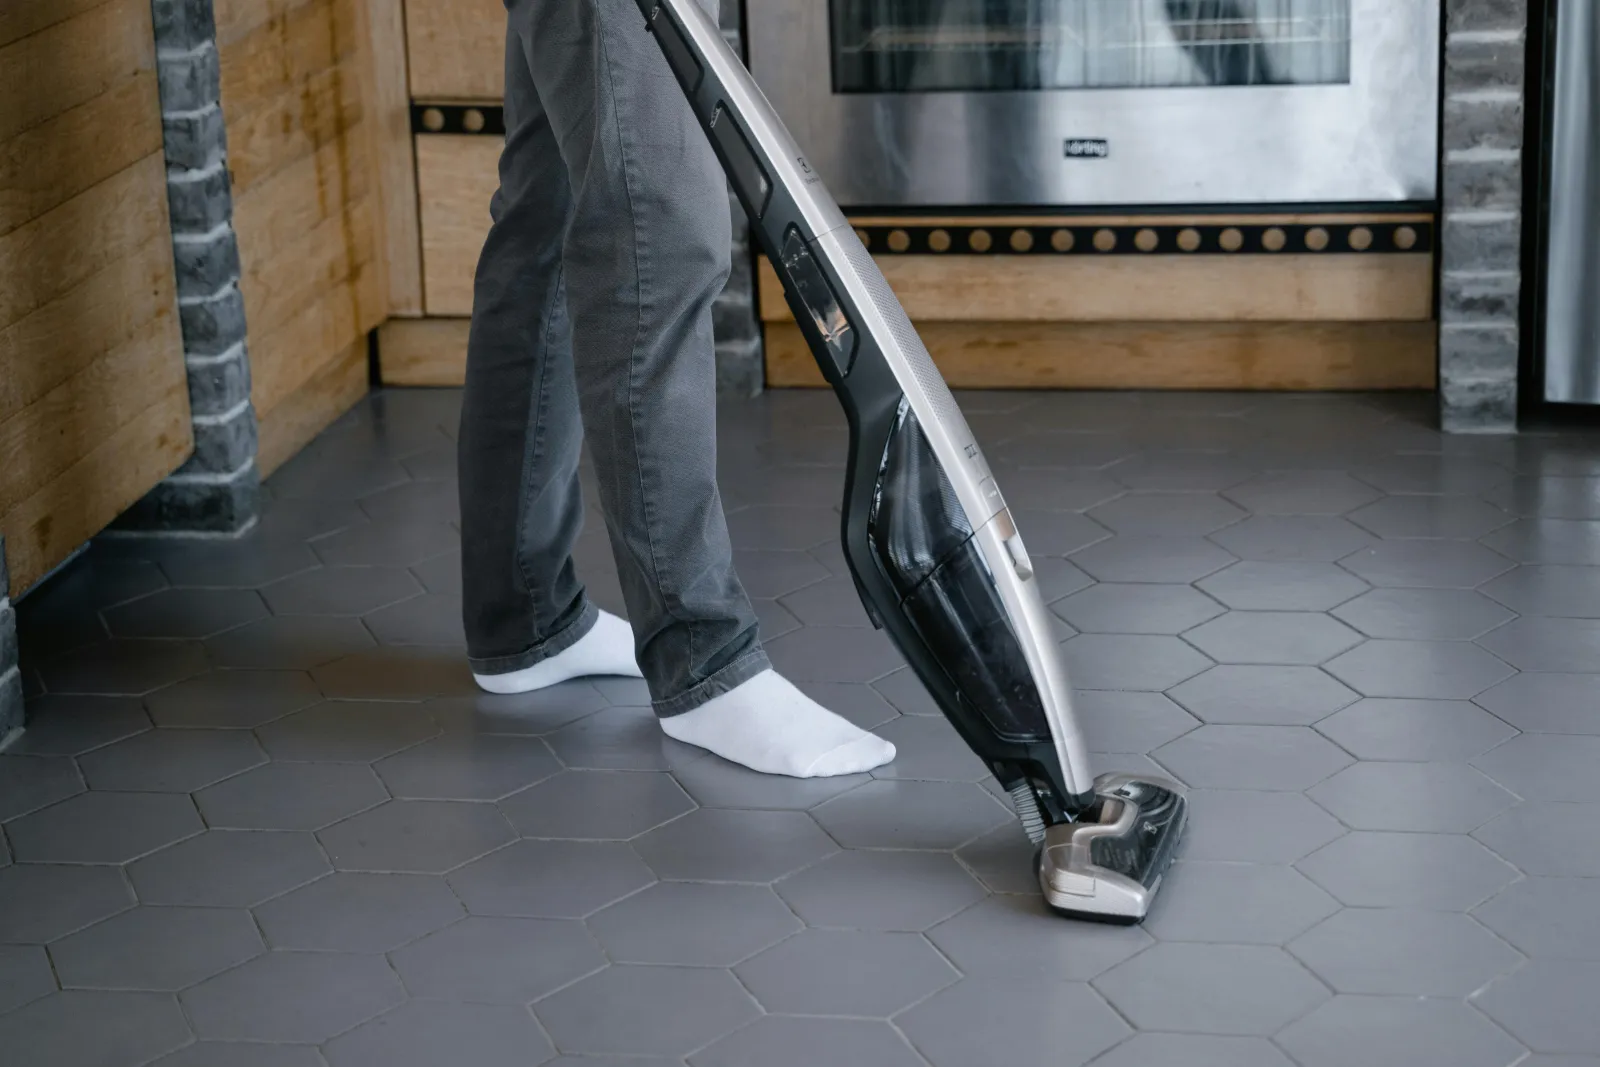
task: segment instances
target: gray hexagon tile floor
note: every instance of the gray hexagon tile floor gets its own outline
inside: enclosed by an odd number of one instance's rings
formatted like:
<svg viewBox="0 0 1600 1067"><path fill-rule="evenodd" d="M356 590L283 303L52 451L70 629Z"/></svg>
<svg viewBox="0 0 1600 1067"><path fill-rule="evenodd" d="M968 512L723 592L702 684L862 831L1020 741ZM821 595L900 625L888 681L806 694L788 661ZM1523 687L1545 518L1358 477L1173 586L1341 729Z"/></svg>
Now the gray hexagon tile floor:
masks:
<svg viewBox="0 0 1600 1067"><path fill-rule="evenodd" d="M835 540L846 426L830 395L792 392L722 405L721 464L731 532L775 660L812 694L899 746L896 764L832 782L762 778L660 736L640 682L599 678L516 699L478 695L463 664L453 439L460 395L444 390L375 393L270 479L260 527L234 543L101 540L18 606L31 726L0 758L0 1060L23 1067L789 1067L983 1067L1019 1061L1078 1067L1600 1067L1600 437L1443 438L1428 427L1426 398L966 393L962 399L1017 509L1081 694L1085 731L1103 766L1166 771L1192 789L1192 835L1148 923L1130 930L1053 918L1030 886L1029 849L1004 799L861 610ZM597 601L624 610L594 505L577 559Z"/></svg>

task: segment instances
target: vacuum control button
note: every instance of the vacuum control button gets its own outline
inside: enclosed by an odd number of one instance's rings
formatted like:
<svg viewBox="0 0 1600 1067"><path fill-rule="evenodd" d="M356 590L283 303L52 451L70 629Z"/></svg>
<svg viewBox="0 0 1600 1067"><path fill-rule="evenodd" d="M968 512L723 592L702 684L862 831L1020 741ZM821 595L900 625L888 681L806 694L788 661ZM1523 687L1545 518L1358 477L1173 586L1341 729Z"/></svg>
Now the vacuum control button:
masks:
<svg viewBox="0 0 1600 1067"><path fill-rule="evenodd" d="M1019 533L1014 533L1004 543L1014 567L1021 579L1026 580L1032 577L1034 573L1031 562Z"/></svg>

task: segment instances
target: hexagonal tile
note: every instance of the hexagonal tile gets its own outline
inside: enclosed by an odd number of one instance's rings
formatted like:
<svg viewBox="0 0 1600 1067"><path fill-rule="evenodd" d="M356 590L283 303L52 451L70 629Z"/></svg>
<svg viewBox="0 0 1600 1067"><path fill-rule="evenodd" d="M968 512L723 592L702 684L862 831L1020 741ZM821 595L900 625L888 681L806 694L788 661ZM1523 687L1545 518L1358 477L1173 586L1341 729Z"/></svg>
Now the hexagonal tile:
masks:
<svg viewBox="0 0 1600 1067"><path fill-rule="evenodd" d="M913 1050L904 1037L885 1022L860 1019L831 1019L766 1016L690 1057L692 1067L742 1067L758 1061L777 1067L805 1067L816 1062L872 1064L876 1067L922 1067L927 1062Z"/></svg>
<svg viewBox="0 0 1600 1067"><path fill-rule="evenodd" d="M413 997L509 1004L527 1004L606 965L604 956L582 924L574 921L471 916L391 953L390 958Z"/></svg>
<svg viewBox="0 0 1600 1067"><path fill-rule="evenodd" d="M666 770L706 757L705 750L679 742L663 734L657 716L647 707L626 706L610 708L582 718L548 735L548 743L563 764L576 769Z"/></svg>
<svg viewBox="0 0 1600 1067"><path fill-rule="evenodd" d="M217 666L233 668L308 670L374 644L373 638L358 619L335 617L274 617L257 621L208 639L206 647Z"/></svg>
<svg viewBox="0 0 1600 1067"><path fill-rule="evenodd" d="M473 914L547 918L582 918L653 883L654 876L628 845L618 842L523 840L490 854L451 873L446 881Z"/></svg>
<svg viewBox="0 0 1600 1067"><path fill-rule="evenodd" d="M451 481L430 480L395 485L364 496L359 500L359 510L375 524L431 525L441 520L459 522L459 487ZM348 556L353 562L362 559L358 551Z"/></svg>
<svg viewBox="0 0 1600 1067"><path fill-rule="evenodd" d="M415 578L402 567L366 566L330 566L292 576L263 587L261 593L275 616L311 615L358 616L421 594L423 590Z"/></svg>
<svg viewBox="0 0 1600 1067"><path fill-rule="evenodd" d="M1341 558L1339 564L1375 586L1390 587L1472 589L1512 568L1514 564L1508 559L1478 544L1463 541L1403 540L1382 542Z"/></svg>
<svg viewBox="0 0 1600 1067"><path fill-rule="evenodd" d="M57 988L49 957L43 947L31 945L0 945L0 1017L24 1005L54 992Z"/></svg>
<svg viewBox="0 0 1600 1067"><path fill-rule="evenodd" d="M14 856L20 862L125 863L202 831L204 826L189 796L151 793L89 792L8 823L6 828Z"/></svg>
<svg viewBox="0 0 1600 1067"><path fill-rule="evenodd" d="M1594 668L1594 650L1600 642L1600 620L1526 617L1516 619L1480 639L1479 643L1513 666L1523 671L1562 673L1588 673Z"/></svg>
<svg viewBox="0 0 1600 1067"><path fill-rule="evenodd" d="M1084 511L1125 494L1128 489L1101 472L1077 468L1022 468L1008 471L1000 479L1006 499L1026 504L1029 509L1056 511Z"/></svg>
<svg viewBox="0 0 1600 1067"><path fill-rule="evenodd" d="M554 1051L530 1013L522 1006L411 1001L328 1042L324 1052L331 1067L429 1067L454 1060L469 1048L474 1067L521 1067L546 1061Z"/></svg>
<svg viewBox="0 0 1600 1067"><path fill-rule="evenodd" d="M249 912L231 909L144 906L130 910L52 944L50 951L62 988L115 989L176 992L251 959L265 950Z"/></svg>
<svg viewBox="0 0 1600 1067"><path fill-rule="evenodd" d="M1182 850L1184 860L1210 860L1274 864L1293 863L1345 833L1344 828L1326 812L1298 793L1195 789L1188 792L1191 815Z"/></svg>
<svg viewBox="0 0 1600 1067"><path fill-rule="evenodd" d="M1089 633L1175 635L1222 614L1224 609L1215 602L1189 586L1136 583L1105 583L1091 586L1052 604L1052 610L1079 631Z"/></svg>
<svg viewBox="0 0 1600 1067"><path fill-rule="evenodd" d="M635 679L572 680L529 693L503 695L480 693L470 696L437 698L426 701L423 706L447 733L472 735L481 734L536 736L547 734L622 700L610 700L599 691L596 685ZM647 691L640 706L650 704Z"/></svg>
<svg viewBox="0 0 1600 1067"><path fill-rule="evenodd" d="M933 1067L962 1067L969 1064L992 1063L996 1050L995 1034L1004 1034L1005 1058L1022 1062L1078 1067L1126 1038L1130 1028L1088 985L1068 982L1024 982L982 978L966 978L899 1016L897 1023ZM980 1028L972 1025L974 1018L986 1021Z"/></svg>
<svg viewBox="0 0 1600 1067"><path fill-rule="evenodd" d="M941 781L978 781L989 774L989 769L965 743L944 716L902 716L877 728L876 734L895 745L896 753L894 761L871 772L875 778Z"/></svg>
<svg viewBox="0 0 1600 1067"><path fill-rule="evenodd" d="M942 712L925 686L911 668L903 667L871 683L870 687L903 714L913 715L942 716Z"/></svg>
<svg viewBox="0 0 1600 1067"><path fill-rule="evenodd" d="M178 1003L172 996L152 993L75 991L54 993L0 1019L0 1044L18 1064L96 1064L145 1063L190 1041L191 1037Z"/></svg>
<svg viewBox="0 0 1600 1067"><path fill-rule="evenodd" d="M350 564L354 565L407 567L451 549L459 545L459 534L446 520L437 522L373 523L348 528L313 542L312 548L325 565Z"/></svg>
<svg viewBox="0 0 1600 1067"><path fill-rule="evenodd" d="M136 900L121 870L111 867L71 865L17 864L0 868L0 942L48 943L132 907Z"/></svg>
<svg viewBox="0 0 1600 1067"><path fill-rule="evenodd" d="M1292 1067L1291 1061L1266 1039L1216 1035L1140 1033L1095 1061L1093 1067Z"/></svg>
<svg viewBox="0 0 1600 1067"><path fill-rule="evenodd" d="M1404 831L1430 833L1468 833L1518 802L1516 797L1469 767L1452 763L1388 763L1366 762L1351 766L1309 790L1308 795L1353 829Z"/></svg>
<svg viewBox="0 0 1600 1067"><path fill-rule="evenodd" d="M384 957L314 952L270 952L180 994L198 1037L225 1040L318 1044L403 1002L405 995L399 980Z"/></svg>
<svg viewBox="0 0 1600 1067"><path fill-rule="evenodd" d="M1196 536L1208 534L1246 517L1246 513L1219 495L1202 492L1152 492L1134 491L1091 509L1088 516L1115 533L1160 536Z"/></svg>
<svg viewBox="0 0 1600 1067"><path fill-rule="evenodd" d="M1384 538L1443 538L1476 539L1512 521L1513 517L1494 505L1470 496L1432 495L1390 496L1350 513L1350 520Z"/></svg>
<svg viewBox="0 0 1600 1067"><path fill-rule="evenodd" d="M1535 958L1515 974L1500 979L1473 1000L1476 1006L1534 1051L1550 1053L1593 1053L1600 1048L1600 1014L1595 1013L1593 991L1600 987L1600 962Z"/></svg>
<svg viewBox="0 0 1600 1067"><path fill-rule="evenodd" d="M138 792L193 792L266 762L266 756L249 733L235 730L159 729L147 731L82 756L78 762L90 789Z"/></svg>
<svg viewBox="0 0 1600 1067"><path fill-rule="evenodd" d="M1341 568L1327 562L1280 562L1244 561L1233 565L1199 582L1199 588L1228 607L1237 610L1262 611L1325 611L1358 596L1368 588L1367 584Z"/></svg>
<svg viewBox="0 0 1600 1067"><path fill-rule="evenodd" d="M1194 537L1177 537L1121 535L1097 543L1074 554L1071 561L1094 578L1104 582L1135 583L1190 583L1222 569L1235 562L1235 557L1207 540Z"/></svg>
<svg viewBox="0 0 1600 1067"><path fill-rule="evenodd" d="M318 702L323 698L308 674L299 671L215 670L150 694L144 700L154 723L166 727L226 728L253 729Z"/></svg>
<svg viewBox="0 0 1600 1067"><path fill-rule="evenodd" d="M114 639L83 647L48 659L40 665L39 672L48 690L55 693L139 696L199 673L207 668L206 650L198 644L188 641L141 639Z"/></svg>
<svg viewBox="0 0 1600 1067"><path fill-rule="evenodd" d="M461 595L457 592L446 593L427 593L369 612L363 616L363 622L382 645L465 645Z"/></svg>
<svg viewBox="0 0 1600 1067"><path fill-rule="evenodd" d="M1336 914L1290 943L1287 948L1339 993L1459 998L1468 996L1492 980L1520 966L1524 957L1465 914L1407 909L1349 909Z"/></svg>
<svg viewBox="0 0 1600 1067"><path fill-rule="evenodd" d="M1527 874L1560 877L1600 878L1600 820L1595 819L1591 806L1560 803L1525 802L1475 831L1473 835Z"/></svg>
<svg viewBox="0 0 1600 1067"><path fill-rule="evenodd" d="M1585 565L1600 564L1600 522L1577 520L1530 518L1521 518L1481 539L1483 544L1521 563Z"/></svg>
<svg viewBox="0 0 1600 1067"><path fill-rule="evenodd" d="M1596 619L1600 617L1600 579L1596 579L1597 568L1590 566L1528 566L1524 565L1504 574L1483 586L1484 593L1522 615Z"/></svg>
<svg viewBox="0 0 1600 1067"><path fill-rule="evenodd" d="M188 588L163 590L104 611L104 618L113 637L202 639L267 616L268 612L259 595L251 589L198 589Z"/></svg>
<svg viewBox="0 0 1600 1067"><path fill-rule="evenodd" d="M1327 989L1281 949L1265 946L1175 943L1161 943L1096 979L1094 984L1137 1028L1240 1035L1271 1035L1328 998Z"/></svg>
<svg viewBox="0 0 1600 1067"><path fill-rule="evenodd" d="M1276 1039L1303 1067L1341 1067L1353 1063L1426 1064L1453 1067L1509 1067L1523 1055L1523 1048L1462 1002L1433 999L1338 996L1284 1030Z"/></svg>
<svg viewBox="0 0 1600 1067"><path fill-rule="evenodd" d="M1068 669L1077 686L1088 689L1117 690L1164 691L1210 667L1212 662L1176 637L1092 634L1083 634L1063 643Z"/></svg>
<svg viewBox="0 0 1600 1067"><path fill-rule="evenodd" d="M393 800L318 832L318 836L337 870L444 873L510 842L515 836L503 815L493 805L440 801Z"/></svg>
<svg viewBox="0 0 1600 1067"><path fill-rule="evenodd" d="M1153 941L1141 928L1063 923L1049 911L1036 889L1032 894L993 896L928 930L927 936L955 965L961 974L976 977L1047 983L1066 981L1087 981L1146 949Z"/></svg>
<svg viewBox="0 0 1600 1067"><path fill-rule="evenodd" d="M337 872L258 906L254 914L271 948L362 953L379 953L393 950L460 919L466 913L444 881L435 876Z"/></svg>
<svg viewBox="0 0 1600 1067"><path fill-rule="evenodd" d="M922 938L912 933L815 930L805 930L735 967L736 975L769 1012L806 1015L847 1015L886 1018L956 981L961 976Z"/></svg>
<svg viewBox="0 0 1600 1067"><path fill-rule="evenodd" d="M731 966L793 934L802 925L777 896L764 886L670 882L658 883L591 916L586 923L613 961L628 963L677 964L696 966Z"/></svg>
<svg viewBox="0 0 1600 1067"><path fill-rule="evenodd" d="M1345 519L1331 516L1288 516L1259 514L1211 535L1210 539L1242 560L1269 562L1318 562L1329 563L1340 560L1371 544L1374 538Z"/></svg>
<svg viewBox="0 0 1600 1067"><path fill-rule="evenodd" d="M475 696L480 692L472 681L470 670L460 648L452 646L386 646L355 652L313 669L311 674L323 692L331 698L407 701L446 696Z"/></svg>
<svg viewBox="0 0 1600 1067"><path fill-rule="evenodd" d="M866 631L852 627L807 627L777 638L766 646L775 668L794 681L870 682L887 674L903 665L903 661L886 636L877 631Z"/></svg>
<svg viewBox="0 0 1600 1067"><path fill-rule="evenodd" d="M1146 930L1163 941L1281 944L1338 910L1340 904L1290 867L1197 861L1186 859L1174 865L1144 924Z"/></svg>
<svg viewBox="0 0 1600 1067"><path fill-rule="evenodd" d="M1583 735L1600 734L1600 718L1593 710L1600 706L1600 674L1523 673L1515 676L1477 696L1474 701L1517 728L1527 732Z"/></svg>
<svg viewBox="0 0 1600 1067"><path fill-rule="evenodd" d="M1012 820L967 843L957 850L956 855L960 862L992 892L1004 894L1037 894L1036 849L1025 833L1019 820ZM990 778L983 785L1005 805L1012 805L1011 798L1001 788L997 780Z"/></svg>
<svg viewBox="0 0 1600 1067"><path fill-rule="evenodd" d="M299 711L260 728L256 733L267 752L274 760L325 762L371 762L403 750L441 733L439 728L426 711L417 705L383 701L327 701Z"/></svg>
<svg viewBox="0 0 1600 1067"><path fill-rule="evenodd" d="M185 544L182 551L162 560L161 567L175 585L186 587L253 588L282 577L317 566L317 558L302 541L274 538L248 537L236 542Z"/></svg>
<svg viewBox="0 0 1600 1067"><path fill-rule="evenodd" d="M1518 477L1483 493L1485 499L1517 515L1567 519L1600 519L1600 480L1590 477Z"/></svg>
<svg viewBox="0 0 1600 1067"><path fill-rule="evenodd" d="M922 931L985 897L985 889L948 854L907 851L845 851L836 854L775 884L776 891L809 926L877 931Z"/></svg>
<svg viewBox="0 0 1600 1067"><path fill-rule="evenodd" d="M1338 839L1297 863L1299 869L1349 907L1385 907L1464 911L1496 893L1516 876L1516 871L1471 838L1453 835L1381 832L1355 832Z"/></svg>
<svg viewBox="0 0 1600 1067"><path fill-rule="evenodd" d="M1348 755L1307 727L1206 725L1156 750L1153 755L1183 782L1196 788L1298 791L1306 789L1353 762Z"/></svg>
<svg viewBox="0 0 1600 1067"><path fill-rule="evenodd" d="M543 741L536 738L505 736L466 736L453 734L440 737L379 761L374 768L396 798L416 799L497 800L554 775L563 769Z"/></svg>
<svg viewBox="0 0 1600 1067"><path fill-rule="evenodd" d="M1249 725L1308 725L1323 719L1357 699L1357 694L1314 666L1251 666L1229 665L1215 667L1175 687L1169 695L1201 720L1210 723Z"/></svg>
<svg viewBox="0 0 1600 1067"><path fill-rule="evenodd" d="M369 767L351 764L323 764L272 762L197 792L194 799L208 825L214 828L276 830L316 830L386 801L389 795Z"/></svg>
<svg viewBox="0 0 1600 1067"><path fill-rule="evenodd" d="M1468 699L1510 676L1514 671L1501 660L1473 645L1459 642L1389 641L1373 640L1327 663L1325 669L1366 696L1429 699Z"/></svg>
<svg viewBox="0 0 1600 1067"><path fill-rule="evenodd" d="M534 1011L559 1049L601 1055L683 1055L733 1031L761 1015L760 1009L729 971L723 969L619 965L608 968L534 1004Z"/></svg>
<svg viewBox="0 0 1600 1067"><path fill-rule="evenodd" d="M1381 463L1361 467L1352 473L1361 480L1386 492L1400 494L1470 494L1505 483L1511 478L1509 469L1496 463L1485 461L1474 461L1461 456L1447 455L1392 455L1384 457Z"/></svg>
<svg viewBox="0 0 1600 1067"><path fill-rule="evenodd" d="M499 805L520 835L533 838L630 839L695 809L695 804L668 774L656 772L567 771L502 801Z"/></svg>
<svg viewBox="0 0 1600 1067"><path fill-rule="evenodd" d="M1473 914L1479 921L1526 954L1538 958L1561 958L1600 961L1600 925L1593 922L1594 883L1591 879L1531 877L1514 883L1496 897L1474 909Z"/></svg>
<svg viewBox="0 0 1600 1067"><path fill-rule="evenodd" d="M739 811L720 809L700 809L643 835L634 842L634 849L661 879L769 883L832 854L838 848L806 813L786 811Z"/></svg>
<svg viewBox="0 0 1600 1067"><path fill-rule="evenodd" d="M866 684L809 681L797 684L798 688L813 700L865 730L874 730L896 718L901 714L878 689Z"/></svg>
<svg viewBox="0 0 1600 1067"><path fill-rule="evenodd" d="M838 537L840 525L837 515L811 508L779 505L754 505L730 511L727 516L728 530L733 543L740 549L763 549L783 551L801 551Z"/></svg>
<svg viewBox="0 0 1600 1067"><path fill-rule="evenodd" d="M1042 557L1063 556L1073 554L1110 536L1110 531L1081 513L1066 511L1048 511L1012 506L1012 516L1031 554Z"/></svg>
<svg viewBox="0 0 1600 1067"><path fill-rule="evenodd" d="M76 756L149 729L151 724L139 699L123 697L44 695L27 703L28 728L5 749L9 755ZM17 765L12 761L0 761L0 777Z"/></svg>
<svg viewBox="0 0 1600 1067"><path fill-rule="evenodd" d="M220 907L251 907L328 873L330 869L314 838L307 833L212 830L130 864L126 870L140 899L144 904Z"/></svg>
<svg viewBox="0 0 1600 1067"><path fill-rule="evenodd" d="M1466 590L1434 589L1380 589L1368 593L1336 609L1334 615L1369 637L1420 640L1469 640L1484 634L1512 618L1512 613L1477 592Z"/></svg>
<svg viewBox="0 0 1600 1067"><path fill-rule="evenodd" d="M796 778L759 773L721 759L701 759L675 769L672 775L697 804L707 807L755 810L808 810L826 800L855 788L872 779L866 774L821 778Z"/></svg>
<svg viewBox="0 0 1600 1067"><path fill-rule="evenodd" d="M830 577L829 571L804 551L788 551L765 549L736 549L734 557L740 578L750 596L761 598L779 598Z"/></svg>
<svg viewBox="0 0 1600 1067"><path fill-rule="evenodd" d="M1594 802L1594 784L1600 771L1600 737L1590 736L1522 735L1511 739L1498 748L1473 760L1472 764L1521 797L1536 801L1587 803Z"/></svg>
<svg viewBox="0 0 1600 1067"><path fill-rule="evenodd" d="M0 822L8 821L29 813L40 810L83 792L85 787L74 760L63 757L0 755Z"/></svg>
<svg viewBox="0 0 1600 1067"><path fill-rule="evenodd" d="M1115 464L1106 471L1107 475L1131 489L1171 491L1220 491L1249 480L1258 471L1235 457L1224 454L1200 452L1145 452Z"/></svg>
<svg viewBox="0 0 1600 1067"><path fill-rule="evenodd" d="M1230 612L1188 632L1184 638L1218 663L1243 664L1317 665L1359 644L1361 636L1326 614L1305 612Z"/></svg>
<svg viewBox="0 0 1600 1067"><path fill-rule="evenodd" d="M1362 700L1317 724L1317 729L1360 759L1412 761L1463 760L1484 753L1514 735L1517 731L1472 703L1461 701L1410 700L1371 698Z"/></svg>
<svg viewBox="0 0 1600 1067"><path fill-rule="evenodd" d="M875 781L819 805L812 813L823 829L846 848L950 849L1016 817L976 784L914 781Z"/></svg>
<svg viewBox="0 0 1600 1067"><path fill-rule="evenodd" d="M780 601L781 609L793 617L794 623L781 628L763 624L762 631L764 637L774 636L793 629L800 625L862 627L871 625L853 581L849 577L828 578L783 596Z"/></svg>
<svg viewBox="0 0 1600 1067"><path fill-rule="evenodd" d="M1195 718L1167 697L1157 693L1082 690L1075 694L1075 711L1091 750L1113 752L1145 752L1189 732L1200 724Z"/></svg>

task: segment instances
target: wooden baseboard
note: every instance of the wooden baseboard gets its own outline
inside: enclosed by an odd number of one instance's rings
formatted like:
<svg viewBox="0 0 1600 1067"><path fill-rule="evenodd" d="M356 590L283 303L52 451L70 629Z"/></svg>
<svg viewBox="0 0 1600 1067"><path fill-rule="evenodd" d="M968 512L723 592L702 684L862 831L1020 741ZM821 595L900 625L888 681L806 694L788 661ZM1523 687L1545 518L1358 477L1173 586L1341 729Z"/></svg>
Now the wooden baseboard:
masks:
<svg viewBox="0 0 1600 1067"><path fill-rule="evenodd" d="M361 338L350 345L315 376L301 385L271 409L260 416L257 464L262 476L267 477L357 403L369 390L366 338Z"/></svg>
<svg viewBox="0 0 1600 1067"><path fill-rule="evenodd" d="M1114 323L922 322L917 330L950 385L960 388L1004 388L1330 391L1428 389L1436 386L1436 324L1426 322L1286 323ZM766 379L769 387L812 387L826 385L796 325L772 321L765 325Z"/></svg>
<svg viewBox="0 0 1600 1067"><path fill-rule="evenodd" d="M391 319L380 326L378 332L378 357L380 379L383 385L440 387L463 385L465 378L467 340L470 318L422 318L418 319Z"/></svg>

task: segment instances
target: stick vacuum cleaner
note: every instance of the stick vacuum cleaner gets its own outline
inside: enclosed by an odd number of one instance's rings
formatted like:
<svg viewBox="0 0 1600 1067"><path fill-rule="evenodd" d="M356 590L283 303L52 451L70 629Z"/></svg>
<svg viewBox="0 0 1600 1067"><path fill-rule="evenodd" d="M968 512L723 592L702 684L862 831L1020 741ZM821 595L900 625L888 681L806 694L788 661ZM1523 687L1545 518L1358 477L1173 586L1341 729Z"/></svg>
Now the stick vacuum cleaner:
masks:
<svg viewBox="0 0 1600 1067"><path fill-rule="evenodd" d="M844 406L851 433L843 510L843 550L870 619L888 634L959 733L1007 789L1036 851L1039 885L1049 905L1062 915L1129 924L1144 918L1185 829L1188 805L1174 782L1111 773L1091 779L1085 746L1072 710L1070 689L1027 551L990 468L950 391L884 277L744 66L696 0L638 0L640 9L702 124L766 254L782 281L786 299L826 379Z"/></svg>

